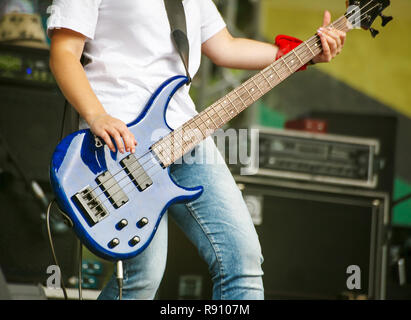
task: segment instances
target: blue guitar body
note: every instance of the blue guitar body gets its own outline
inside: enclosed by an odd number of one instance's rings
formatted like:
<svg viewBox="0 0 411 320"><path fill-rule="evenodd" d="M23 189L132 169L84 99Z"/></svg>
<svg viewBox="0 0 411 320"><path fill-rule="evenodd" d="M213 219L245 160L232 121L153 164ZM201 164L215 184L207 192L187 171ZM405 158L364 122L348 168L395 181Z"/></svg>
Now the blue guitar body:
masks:
<svg viewBox="0 0 411 320"><path fill-rule="evenodd" d="M100 257L111 260L120 260L134 257L146 248L152 239L163 215L169 206L175 202L190 201L200 196L203 190L201 186L190 189L183 188L175 183L170 176L169 169L165 169L150 148L157 141L172 131L166 122L165 115L170 99L176 91L188 81L185 76L176 76L164 82L154 94L139 117L128 126L138 142L135 154L113 152L96 138L89 129L78 131L68 136L57 146L52 158L50 169L50 178L59 206L71 219L76 234L91 251ZM157 139L152 137L153 132L157 134Z"/></svg>

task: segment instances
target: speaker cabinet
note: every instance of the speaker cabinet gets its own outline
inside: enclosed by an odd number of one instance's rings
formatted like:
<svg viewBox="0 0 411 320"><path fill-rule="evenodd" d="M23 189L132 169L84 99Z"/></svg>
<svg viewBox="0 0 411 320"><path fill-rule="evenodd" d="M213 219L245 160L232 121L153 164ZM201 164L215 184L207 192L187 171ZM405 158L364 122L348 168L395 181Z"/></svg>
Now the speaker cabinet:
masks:
<svg viewBox="0 0 411 320"><path fill-rule="evenodd" d="M65 99L57 86L49 69L49 50L12 46L0 45L0 71L0 133L28 179L48 181L48 169L52 153L60 137Z"/></svg>
<svg viewBox="0 0 411 320"><path fill-rule="evenodd" d="M344 299L350 297L358 297L366 299L385 299L385 283L387 258L386 229L389 219L389 196L385 193L370 191L349 190L342 188L251 177L239 176L236 179L252 216L261 243L264 259L263 263L265 295L265 299ZM210 299L212 286L206 264L200 259L196 250L174 223L170 223L169 234L169 254L167 270L160 291L160 298L179 299L189 298ZM352 283L350 265L360 271L356 289L346 283Z"/></svg>
<svg viewBox="0 0 411 320"><path fill-rule="evenodd" d="M7 281L17 283L45 283L48 276L46 270L53 262L44 219L45 210L38 205L27 186L32 180L37 180L50 200L52 196L48 170L52 153L60 137L65 100L58 88L48 67L49 50L0 45L0 78L0 204L0 263ZM76 260L77 241L72 231L64 228L60 222L52 223L52 229L54 237L57 257L62 269L62 274L66 279L76 273Z"/></svg>
<svg viewBox="0 0 411 320"><path fill-rule="evenodd" d="M1 205L0 214L0 264L7 282L19 284L45 284L49 275L47 271L48 266L54 265L47 233L46 225L44 216L45 212L37 204L21 180L13 179L7 183L7 188L0 190L0 201ZM52 208L51 228L57 257L65 283L68 283L68 278L77 274L77 240L72 230L65 226L58 217L57 208Z"/></svg>

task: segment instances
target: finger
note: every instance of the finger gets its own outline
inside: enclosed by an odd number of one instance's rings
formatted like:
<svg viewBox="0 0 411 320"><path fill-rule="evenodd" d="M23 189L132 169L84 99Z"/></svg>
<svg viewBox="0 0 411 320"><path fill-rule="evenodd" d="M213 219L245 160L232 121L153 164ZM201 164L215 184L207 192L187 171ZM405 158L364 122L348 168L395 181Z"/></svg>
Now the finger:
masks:
<svg viewBox="0 0 411 320"><path fill-rule="evenodd" d="M339 31L341 42L342 47L344 46L346 38L346 32L340 31Z"/></svg>
<svg viewBox="0 0 411 320"><path fill-rule="evenodd" d="M103 133L99 135L104 141L111 151L115 152L116 150L114 144L113 144L110 136L107 132L103 131Z"/></svg>
<svg viewBox="0 0 411 320"><path fill-rule="evenodd" d="M327 31L323 32L324 36L327 42L330 49L331 56L334 57L337 53L337 41L336 43L335 39L328 35Z"/></svg>
<svg viewBox="0 0 411 320"><path fill-rule="evenodd" d="M126 126L121 126L123 127L119 129L119 131L124 142L125 147L127 152L132 152L132 150L134 147L134 138L133 136Z"/></svg>
<svg viewBox="0 0 411 320"><path fill-rule="evenodd" d="M331 51L329 45L325 36L321 31L318 31L318 35L319 34L322 46L323 53L322 54L324 57L326 61L330 61L332 57L331 55Z"/></svg>
<svg viewBox="0 0 411 320"><path fill-rule="evenodd" d="M341 50L342 48L341 44L341 40L338 33L337 33L335 29L330 29L332 30L325 30L326 35L334 40L336 47L334 55L338 54Z"/></svg>
<svg viewBox="0 0 411 320"><path fill-rule="evenodd" d="M132 134L133 144L132 151L130 152L134 153L135 151L135 146L137 146L137 140L135 138L134 134L130 133Z"/></svg>
<svg viewBox="0 0 411 320"><path fill-rule="evenodd" d="M341 39L340 34L337 29L332 29L332 32L331 33L333 38L336 40L338 49L340 51L342 48L342 43Z"/></svg>
<svg viewBox="0 0 411 320"><path fill-rule="evenodd" d="M323 27L324 27L328 26L331 22L331 14L327 9L324 13L323 22Z"/></svg>
<svg viewBox="0 0 411 320"><path fill-rule="evenodd" d="M120 133L115 128L111 128L113 129L108 130L111 136L114 139L118 149L120 153L124 153L124 145L122 141Z"/></svg>
<svg viewBox="0 0 411 320"><path fill-rule="evenodd" d="M332 57L335 57L337 55L338 51L338 46L336 40L332 37L328 35L326 35L328 44L329 44L331 52Z"/></svg>

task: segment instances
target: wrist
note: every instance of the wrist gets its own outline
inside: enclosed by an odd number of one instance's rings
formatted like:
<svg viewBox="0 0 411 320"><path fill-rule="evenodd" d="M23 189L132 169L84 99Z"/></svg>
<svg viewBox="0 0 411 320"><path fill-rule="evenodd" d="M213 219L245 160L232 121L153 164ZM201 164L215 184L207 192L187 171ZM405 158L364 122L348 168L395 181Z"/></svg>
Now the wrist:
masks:
<svg viewBox="0 0 411 320"><path fill-rule="evenodd" d="M84 117L85 121L87 122L90 127L98 120L107 115L109 115L105 112L101 112L103 113L91 114Z"/></svg>

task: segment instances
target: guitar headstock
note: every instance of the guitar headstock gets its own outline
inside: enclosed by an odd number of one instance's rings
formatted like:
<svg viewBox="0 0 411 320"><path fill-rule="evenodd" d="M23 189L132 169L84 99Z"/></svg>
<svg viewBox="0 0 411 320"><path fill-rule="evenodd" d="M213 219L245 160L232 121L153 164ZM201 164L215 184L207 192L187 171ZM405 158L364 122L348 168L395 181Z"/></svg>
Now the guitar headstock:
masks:
<svg viewBox="0 0 411 320"><path fill-rule="evenodd" d="M349 24L351 29L358 28L356 29L362 28L366 30L370 30L372 36L375 37L380 32L372 27L375 20L379 17L382 19L381 23L383 27L393 19L393 18L389 16L385 16L381 13L390 5L390 0L348 0L346 1L348 9L345 16Z"/></svg>

